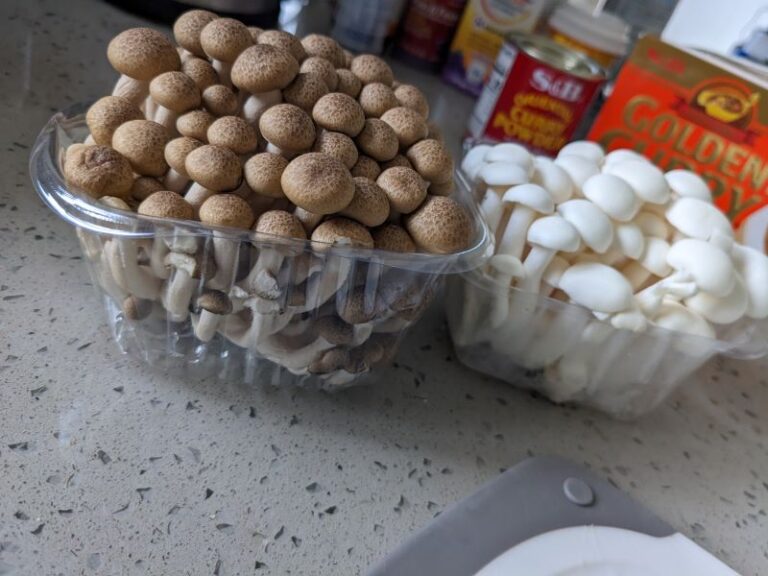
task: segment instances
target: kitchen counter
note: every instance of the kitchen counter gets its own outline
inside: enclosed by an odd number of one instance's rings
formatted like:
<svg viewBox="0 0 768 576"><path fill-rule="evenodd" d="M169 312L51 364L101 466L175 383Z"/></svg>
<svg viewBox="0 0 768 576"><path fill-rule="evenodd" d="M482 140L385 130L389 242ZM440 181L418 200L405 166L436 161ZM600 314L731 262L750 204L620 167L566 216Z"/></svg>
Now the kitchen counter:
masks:
<svg viewBox="0 0 768 576"><path fill-rule="evenodd" d="M434 307L403 345L394 365L381 373L380 384L333 394L181 379L149 369L117 351L92 288L72 228L49 212L35 195L27 173L27 157L37 132L55 110L107 94L115 78L105 59L106 44L114 34L141 21L94 0L44 1L6 0L0 4L0 69L3 73L0 173L0 462L4 490L0 499L0 574L128 574L358 574L434 516L510 466L530 455L559 454L586 465L609 479L744 575L759 575L768 561L768 435L768 388L764 363L714 362L696 376L698 381L639 423L620 423L590 411L557 406L461 367L454 358L441 310ZM448 141L458 142L472 102L437 80L398 65L395 73L426 88Z"/></svg>

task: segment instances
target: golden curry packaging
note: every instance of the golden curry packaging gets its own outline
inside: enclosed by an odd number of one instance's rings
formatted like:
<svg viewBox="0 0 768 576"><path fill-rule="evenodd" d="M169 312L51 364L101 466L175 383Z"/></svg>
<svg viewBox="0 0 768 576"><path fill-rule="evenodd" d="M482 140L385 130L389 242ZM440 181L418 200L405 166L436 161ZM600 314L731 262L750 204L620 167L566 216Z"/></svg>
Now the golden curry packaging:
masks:
<svg viewBox="0 0 768 576"><path fill-rule="evenodd" d="M768 84L763 79L709 55L680 49L653 37L645 37L640 40L619 74L613 91L594 123L588 138L599 142L607 149L632 148L645 155L664 170L683 168L695 171L708 181L717 204L729 217L745 242L765 251L768 231Z"/></svg>

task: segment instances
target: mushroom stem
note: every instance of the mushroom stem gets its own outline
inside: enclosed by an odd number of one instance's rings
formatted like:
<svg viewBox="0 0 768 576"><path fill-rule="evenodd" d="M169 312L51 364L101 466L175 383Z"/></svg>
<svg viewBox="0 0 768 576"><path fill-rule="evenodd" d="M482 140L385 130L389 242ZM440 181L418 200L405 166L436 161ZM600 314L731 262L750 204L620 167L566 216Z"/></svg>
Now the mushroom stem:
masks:
<svg viewBox="0 0 768 576"><path fill-rule="evenodd" d="M661 307L663 300L667 299L678 300L688 298L695 295L698 291L698 287L690 273L684 270L680 270L648 287L638 293L635 297L635 302L643 313L650 317L654 316Z"/></svg>
<svg viewBox="0 0 768 576"><path fill-rule="evenodd" d="M169 252L170 251L166 240L161 238L155 238L150 253L150 268L156 277L162 279L167 279L171 273L165 263L165 259Z"/></svg>
<svg viewBox="0 0 768 576"><path fill-rule="evenodd" d="M507 223L499 240L498 241L497 254L509 255L519 259L521 258L525 245L526 237L528 229L535 218L536 212L524 205L517 205L509 217Z"/></svg>
<svg viewBox="0 0 768 576"><path fill-rule="evenodd" d="M216 192L206 188L195 181L189 188L184 196L184 198L192 207L196 218L199 218L199 210L202 205L207 199L216 194Z"/></svg>
<svg viewBox="0 0 768 576"><path fill-rule="evenodd" d="M551 262L555 255L555 251L534 245L525 260L523 264L525 275L520 284L520 289L527 292L538 292L540 287L542 275Z"/></svg>
<svg viewBox="0 0 768 576"><path fill-rule="evenodd" d="M267 342L263 342L258 346L258 350L263 356L295 373L306 373L307 369L311 363L325 351L335 347L335 345L330 343L322 337L318 337L316 340L309 344L294 350L286 350L284 346L277 345Z"/></svg>
<svg viewBox="0 0 768 576"><path fill-rule="evenodd" d="M138 254L137 244L135 240L115 238L105 247L113 276L117 283L127 292L140 298L153 300L159 296L159 280L140 267L137 262Z"/></svg>
<svg viewBox="0 0 768 576"><path fill-rule="evenodd" d="M266 299L278 299L281 293L280 287L277 280L277 276L284 259L284 255L280 251L279 247L264 245L260 250L254 265L242 283L251 291Z"/></svg>
<svg viewBox="0 0 768 576"><path fill-rule="evenodd" d="M283 101L281 90L274 90L268 92L257 94L252 94L248 96L243 104L242 111L242 116L251 124L258 128L258 123L261 116L267 109L274 105L279 104Z"/></svg>
<svg viewBox="0 0 768 576"><path fill-rule="evenodd" d="M172 137L177 135L176 125L176 121L179 115L177 112L175 112L164 106L157 104L157 108L154 112L154 121L164 126L169 132Z"/></svg>
<svg viewBox="0 0 768 576"><path fill-rule="evenodd" d="M284 150L278 147L273 144L268 142L266 148L266 152L277 154L282 156L288 160L292 159L300 154L300 152L292 152Z"/></svg>
<svg viewBox="0 0 768 576"><path fill-rule="evenodd" d="M228 88L232 88L231 76L230 76L233 63L231 62L227 63L213 58L212 63L214 70L218 73L219 79L220 84L227 86Z"/></svg>
<svg viewBox="0 0 768 576"><path fill-rule="evenodd" d="M208 286L211 288L228 291L231 287L236 275L237 269L240 241L230 239L224 234L218 231L213 231L214 259L217 267L216 274L208 281Z"/></svg>
<svg viewBox="0 0 768 576"><path fill-rule="evenodd" d="M211 312L207 310L202 310L194 327L194 331L196 338L203 342L209 342L215 334L220 322L222 315Z"/></svg>
<svg viewBox="0 0 768 576"><path fill-rule="evenodd" d="M97 281L100 287L117 302L122 302L128 295L123 287L120 286L113 275L111 269L110 244L115 240L108 240L105 244L103 250L100 255L100 260L99 265L95 267L96 271Z"/></svg>
<svg viewBox="0 0 768 576"><path fill-rule="evenodd" d="M488 190L484 195L479 207L481 213L491 231L495 236L502 218L503 210L501 199L498 194L491 190Z"/></svg>
<svg viewBox="0 0 768 576"><path fill-rule="evenodd" d="M173 269L167 284L167 288L164 294L164 306L174 320L181 321L185 320L189 313L189 306L194 288L194 280L193 276L196 265L194 255L171 251L166 257L165 264Z"/></svg>
<svg viewBox="0 0 768 576"><path fill-rule="evenodd" d="M494 283L492 301L487 322L490 329L493 330L508 321L510 309L510 291L513 278L524 278L525 270L519 259L508 255L496 255L491 258L489 263L494 273Z"/></svg>
<svg viewBox="0 0 768 576"><path fill-rule="evenodd" d="M184 176L174 169L170 167L163 180L166 189L178 193L182 193L189 183L189 178Z"/></svg>
<svg viewBox="0 0 768 576"><path fill-rule="evenodd" d="M125 75L121 75L114 87L112 93L113 96L118 96L126 99L139 107L147 97L149 93L149 82L137 80L129 77Z"/></svg>

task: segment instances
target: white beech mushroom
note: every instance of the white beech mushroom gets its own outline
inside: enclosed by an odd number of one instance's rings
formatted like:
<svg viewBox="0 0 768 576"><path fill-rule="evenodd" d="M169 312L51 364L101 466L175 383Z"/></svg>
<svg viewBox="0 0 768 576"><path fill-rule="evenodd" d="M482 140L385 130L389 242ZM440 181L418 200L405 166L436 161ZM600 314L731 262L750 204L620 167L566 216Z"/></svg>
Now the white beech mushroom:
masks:
<svg viewBox="0 0 768 576"><path fill-rule="evenodd" d="M467 177L470 183L475 183L479 175L480 170L486 163L484 159L487 152L491 149L491 145L485 145L481 144L473 147L464 156L461 163L461 169Z"/></svg>
<svg viewBox="0 0 768 576"><path fill-rule="evenodd" d="M605 153L602 147L598 144L594 142L581 140L568 143L558 152L558 158L563 156L574 155L585 158L593 162L599 166L602 165L605 159Z"/></svg>
<svg viewBox="0 0 768 576"><path fill-rule="evenodd" d="M208 226L233 228L243 230L249 229L253 223L254 215L248 203L240 197L233 194L217 194L206 199L199 208L200 221ZM208 281L208 286L217 289L228 290L234 280L236 272L238 251L240 246L240 241L236 239L230 239L228 233L214 230L213 235L214 256L217 267L216 275Z"/></svg>
<svg viewBox="0 0 768 576"><path fill-rule="evenodd" d="M249 95L243 106L242 116L251 123L257 123L260 117L269 107L282 101L282 95L280 91L291 83L299 71L299 65L293 56L288 52L267 44L258 44L245 50L239 55L232 68L232 82L243 92Z"/></svg>
<svg viewBox="0 0 768 576"><path fill-rule="evenodd" d="M197 213L204 202L215 194L237 189L241 182L242 170L239 158L229 149L212 145L204 145L192 151L186 156L185 165L188 174L194 182L185 194L185 198Z"/></svg>
<svg viewBox="0 0 768 576"><path fill-rule="evenodd" d="M582 195L592 202L611 218L619 222L629 222L636 216L641 207L641 203L629 184L615 175L601 173L590 177L584 183L582 187Z"/></svg>
<svg viewBox="0 0 768 576"><path fill-rule="evenodd" d="M573 194L574 185L568 173L549 158L539 156L534 158L534 163L533 172L531 176L531 182L542 186L550 193L556 204L563 202L571 198Z"/></svg>
<svg viewBox="0 0 768 576"><path fill-rule="evenodd" d="M548 215L553 213L555 208L553 200L549 193L541 186L529 183L510 187L504 194L502 198L503 209L499 215L498 225L491 228L497 235L497 246L496 253L507 255L520 259L523 253L528 229L538 214Z"/></svg>
<svg viewBox="0 0 768 576"><path fill-rule="evenodd" d="M164 156L169 168L163 179L165 185L165 189L180 193L187 187L190 179L185 167L185 161L188 154L204 144L196 139L181 136L170 141L166 145L164 151Z"/></svg>
<svg viewBox="0 0 768 576"><path fill-rule="evenodd" d="M623 267L621 271L629 281L635 290L641 288L651 276L666 277L670 272L670 268L667 262L667 258L670 245L664 240L654 237L646 237L643 249L641 256Z"/></svg>
<svg viewBox="0 0 768 576"><path fill-rule="evenodd" d="M597 206L588 200L580 199L571 199L557 206L558 214L576 228L584 244L595 253L602 254L609 249L613 241L614 233L611 221Z"/></svg>
<svg viewBox="0 0 768 576"><path fill-rule="evenodd" d="M689 170L677 169L666 172L664 176L671 191L674 199L685 197L689 197L696 198L705 202L712 203L712 194L706 182L697 174Z"/></svg>
<svg viewBox="0 0 768 576"><path fill-rule="evenodd" d="M673 331L708 338L714 338L716 335L714 328L708 323L706 319L685 306L675 301L665 300L661 304L658 310L651 320L653 324L662 328Z"/></svg>
<svg viewBox="0 0 768 576"><path fill-rule="evenodd" d="M485 162L506 162L516 164L523 168L530 177L534 166L533 158L526 148L518 144L512 143L501 143L494 146L485 154Z"/></svg>
<svg viewBox="0 0 768 576"><path fill-rule="evenodd" d="M530 182L527 171L518 164L509 162L494 162L492 163L486 163L478 170L478 178L489 187L488 194L493 193L500 198L509 187Z"/></svg>
<svg viewBox="0 0 768 576"><path fill-rule="evenodd" d="M734 285L729 293L721 297L716 297L706 291L700 291L684 300L685 305L690 309L715 324L729 324L735 322L744 316L750 303L745 283L740 274L734 271Z"/></svg>
<svg viewBox="0 0 768 576"><path fill-rule="evenodd" d="M575 252L581 246L581 239L578 231L568 222L560 216L546 216L533 222L528 230L527 237L528 242L531 246L531 250L523 263L525 271L525 276L521 281L519 287L525 292L538 292L543 273L557 252Z"/></svg>
<svg viewBox="0 0 768 576"><path fill-rule="evenodd" d="M681 197L674 201L666 210L667 221L677 230L685 236L710 241L727 252L733 247L733 229L727 217L711 203L694 197Z"/></svg>
<svg viewBox="0 0 768 576"><path fill-rule="evenodd" d="M227 294L219 290L215 290L207 289L202 292L195 301L195 307L198 312L199 316L194 326L194 332L196 337L203 342L209 342L215 334L222 317L231 313L232 309L232 304Z"/></svg>
<svg viewBox="0 0 768 576"><path fill-rule="evenodd" d="M241 53L250 47L253 43L250 33L244 24L231 18L218 18L211 21L203 27L200 33L200 44L203 51L212 61L214 67L219 75L222 84L228 86L232 85L231 74L233 64Z"/></svg>
<svg viewBox="0 0 768 576"><path fill-rule="evenodd" d="M565 171L570 178L574 186L573 194L577 196L581 196L581 191L585 182L591 177L601 172L600 168L595 162L582 156L570 155L565 155L556 159L554 163Z"/></svg>
<svg viewBox="0 0 768 576"><path fill-rule="evenodd" d="M158 106L154 116L154 120L165 127L170 133L175 132L175 126L178 116L200 106L201 99L200 90L191 78L182 72L178 71L171 71L160 74L151 80L149 87L151 97Z"/></svg>
<svg viewBox="0 0 768 576"><path fill-rule="evenodd" d="M297 106L290 104L277 104L266 110L259 119L259 129L262 136L268 141L267 151L285 156L289 159L311 148L315 140L315 127L310 116L303 110Z"/></svg>
<svg viewBox="0 0 768 576"><path fill-rule="evenodd" d="M663 172L651 163L639 160L626 160L621 162L616 162L606 166L605 172L619 177L628 183L639 198L648 203L662 205L667 203L670 198L670 190Z"/></svg>

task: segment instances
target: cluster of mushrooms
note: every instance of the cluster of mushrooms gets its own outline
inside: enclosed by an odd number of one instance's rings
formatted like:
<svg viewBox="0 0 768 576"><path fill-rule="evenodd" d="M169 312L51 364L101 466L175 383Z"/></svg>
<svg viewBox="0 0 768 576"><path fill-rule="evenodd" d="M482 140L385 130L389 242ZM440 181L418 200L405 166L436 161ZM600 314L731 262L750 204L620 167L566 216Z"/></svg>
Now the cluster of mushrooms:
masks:
<svg viewBox="0 0 768 576"><path fill-rule="evenodd" d="M483 215L496 238L495 252L483 272L494 284L488 317L473 318L473 306L467 306L460 340L496 339L509 352L515 345L513 335L530 328L532 318L531 302L515 294L536 294L580 305L591 312L595 325L580 335L592 349L567 355L567 318L551 325L552 338L543 338L549 348L529 360L529 368L545 368L560 360L563 377L582 379L589 354L597 354L611 333L596 326L643 332L652 326L701 337L715 338L720 331L744 318L761 319L768 318L768 257L757 250L737 243L730 221L713 203L709 187L696 173L678 169L664 173L644 157L631 150L616 150L607 154L597 143L581 141L566 145L555 160L532 155L518 144L479 145L470 150L462 161L462 170L476 185Z"/></svg>
<svg viewBox="0 0 768 576"><path fill-rule="evenodd" d="M428 121L429 104L418 87L396 82L389 64L375 55L352 55L331 38L313 33L301 39L281 30L260 30L201 9L182 14L172 28L176 43L154 29L136 28L123 31L109 43L107 58L120 76L111 94L92 104L85 117L90 134L84 143L71 144L62 161L67 184L112 208L172 221L171 233L147 242L114 237L99 247L80 234L89 254L103 265L101 283L113 296L122 298L125 318L139 320L158 303L174 323L191 319L197 339L206 342L218 332L230 341L264 355L295 372L321 374L341 384L388 357L394 336L415 319L427 303L430 291L407 274L364 267L349 257L330 258L332 246L401 253L453 254L468 247L474 226L466 209L453 198L453 162L436 127ZM213 229L207 238L185 231L179 220L193 220ZM249 231L246 242L233 239L240 231Z"/></svg>

